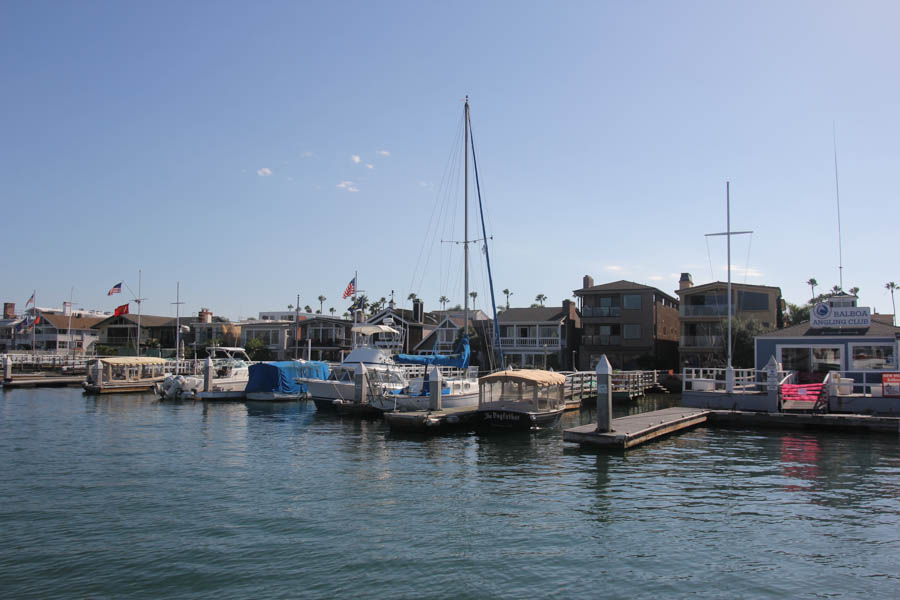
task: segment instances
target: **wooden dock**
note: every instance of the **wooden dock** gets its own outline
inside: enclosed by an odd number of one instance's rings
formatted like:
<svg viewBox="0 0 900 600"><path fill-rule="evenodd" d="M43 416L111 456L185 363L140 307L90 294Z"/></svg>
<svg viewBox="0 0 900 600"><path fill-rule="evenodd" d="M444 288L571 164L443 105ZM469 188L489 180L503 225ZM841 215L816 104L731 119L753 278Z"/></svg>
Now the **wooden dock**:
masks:
<svg viewBox="0 0 900 600"><path fill-rule="evenodd" d="M597 374L593 371L575 371L573 372L563 372L566 378L566 382L564 388L565 408L567 410L580 408L583 401L595 398L597 394Z"/></svg>
<svg viewBox="0 0 900 600"><path fill-rule="evenodd" d="M685 407L675 407L624 417L612 420L612 432L597 432L595 423L564 430L563 441L603 448L624 450L656 440L662 437L701 425L746 428L771 428L800 430L813 429L895 434L900 433L900 417L885 417L851 414L820 414L774 413L722 410Z"/></svg>
<svg viewBox="0 0 900 600"><path fill-rule="evenodd" d="M22 388L29 387L49 387L80 386L85 380L85 375L75 376L64 376L50 375L44 376L36 375L34 376L15 376L11 379L3 380L2 384L4 389Z"/></svg>
<svg viewBox="0 0 900 600"><path fill-rule="evenodd" d="M597 432L595 423L565 430L563 437L564 441L587 445L617 449L625 449L634 447L673 433L698 426L706 422L712 410L683 407L674 407L655 411L613 419L611 432Z"/></svg>

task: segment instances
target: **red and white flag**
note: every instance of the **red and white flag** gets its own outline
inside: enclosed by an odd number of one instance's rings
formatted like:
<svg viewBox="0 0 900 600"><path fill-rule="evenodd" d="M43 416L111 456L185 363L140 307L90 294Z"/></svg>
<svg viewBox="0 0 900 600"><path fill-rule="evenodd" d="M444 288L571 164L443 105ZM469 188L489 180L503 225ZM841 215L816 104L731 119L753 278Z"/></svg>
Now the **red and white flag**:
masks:
<svg viewBox="0 0 900 600"><path fill-rule="evenodd" d="M121 293L122 289L123 282L119 282L110 289L108 293L108 296L115 294Z"/></svg>
<svg viewBox="0 0 900 600"><path fill-rule="evenodd" d="M129 304L128 303L119 306L115 309L113 317L129 314Z"/></svg>
<svg viewBox="0 0 900 600"><path fill-rule="evenodd" d="M342 298L345 299L349 297L355 293L356 285L356 277L354 277L349 283L344 292Z"/></svg>
<svg viewBox="0 0 900 600"><path fill-rule="evenodd" d="M33 304L35 294L33 293L30 298L26 301L25 306L26 307L28 307L29 304Z"/></svg>

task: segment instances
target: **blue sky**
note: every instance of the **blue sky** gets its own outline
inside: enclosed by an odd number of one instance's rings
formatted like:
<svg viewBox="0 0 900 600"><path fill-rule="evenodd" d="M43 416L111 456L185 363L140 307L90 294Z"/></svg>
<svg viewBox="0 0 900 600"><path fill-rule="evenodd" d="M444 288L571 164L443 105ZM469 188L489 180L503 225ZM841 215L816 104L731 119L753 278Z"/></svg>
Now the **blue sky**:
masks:
<svg viewBox="0 0 900 600"><path fill-rule="evenodd" d="M692 272L696 284L725 277L725 242L703 236L725 228L725 180L732 181L732 227L756 232L733 242L734 281L780 286L788 301L806 301L810 276L827 288L839 282L832 123L836 123L843 237L844 287L860 286L861 304L891 312L885 281L900 281L895 232L900 216L896 180L900 165L900 40L895 31L900 5L894 2L476 2L307 2L5 2L0 5L0 194L6 224L0 297L21 307L35 288L41 306L60 306L73 288L77 306L110 310L131 294L107 298L108 287L123 279L135 290L141 269L146 314L174 314L175 287L180 280L185 313L204 307L234 319L296 303L347 308L339 296L356 270L369 297L418 295L434 310L441 294L462 302L459 252L440 239L459 239L462 231L429 228L429 218L455 204L450 225L462 228L460 175L449 175L465 95L469 94L497 289L512 289L511 305L528 305L541 292L557 305L590 273L597 283L624 278L674 291L680 271ZM475 251L471 285L484 309L489 292Z"/></svg>

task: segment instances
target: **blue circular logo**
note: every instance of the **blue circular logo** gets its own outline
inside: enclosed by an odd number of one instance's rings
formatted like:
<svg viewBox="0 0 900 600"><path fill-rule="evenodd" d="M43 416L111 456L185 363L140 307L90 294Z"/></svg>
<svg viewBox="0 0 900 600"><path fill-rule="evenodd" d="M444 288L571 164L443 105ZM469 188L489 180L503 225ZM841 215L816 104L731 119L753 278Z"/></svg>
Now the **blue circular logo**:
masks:
<svg viewBox="0 0 900 600"><path fill-rule="evenodd" d="M814 313L817 318L823 319L829 316L830 312L830 308L827 304L823 303L818 303L814 308Z"/></svg>

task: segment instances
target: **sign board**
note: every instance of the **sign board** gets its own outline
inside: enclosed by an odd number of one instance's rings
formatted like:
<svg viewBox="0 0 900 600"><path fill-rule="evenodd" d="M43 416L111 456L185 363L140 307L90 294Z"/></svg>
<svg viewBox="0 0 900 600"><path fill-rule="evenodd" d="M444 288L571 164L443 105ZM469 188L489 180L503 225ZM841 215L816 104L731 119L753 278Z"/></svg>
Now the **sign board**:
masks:
<svg viewBox="0 0 900 600"><path fill-rule="evenodd" d="M819 303L814 306L810 312L810 328L868 328L871 324L871 316L869 307L833 307L826 303Z"/></svg>
<svg viewBox="0 0 900 600"><path fill-rule="evenodd" d="M882 395L886 397L900 397L900 373L882 373Z"/></svg>

